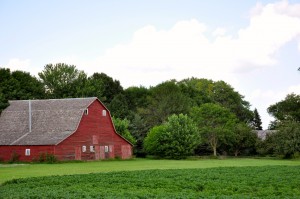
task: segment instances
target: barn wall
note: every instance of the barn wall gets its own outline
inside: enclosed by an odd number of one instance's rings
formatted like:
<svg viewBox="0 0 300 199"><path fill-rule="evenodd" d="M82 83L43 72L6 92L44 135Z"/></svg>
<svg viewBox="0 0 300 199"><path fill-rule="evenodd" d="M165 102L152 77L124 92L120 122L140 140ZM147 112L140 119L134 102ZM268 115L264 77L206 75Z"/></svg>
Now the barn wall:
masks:
<svg viewBox="0 0 300 199"><path fill-rule="evenodd" d="M97 99L88 107L88 115L83 115L82 119L80 123L76 132L55 147L55 155L61 160L72 160L77 159L86 160L90 160L119 157L124 159L132 157L127 150L127 155L122 155L122 146L127 146L128 150L132 151L132 146L126 141L117 134L115 133L109 113L101 103ZM106 116L101 115L103 110L107 111L106 112ZM94 153L89 149L92 145L94 149ZM82 151L84 145L86 148L85 152ZM105 146L109 147L108 148L107 152L105 152Z"/></svg>
<svg viewBox="0 0 300 199"><path fill-rule="evenodd" d="M39 159L41 153L55 154L54 153L54 146L35 146L29 145L31 146L0 146L0 160L5 161L9 161L14 153L18 154L19 158L19 161L29 162L34 161ZM26 156L25 154L25 150L27 149L30 149L30 155Z"/></svg>

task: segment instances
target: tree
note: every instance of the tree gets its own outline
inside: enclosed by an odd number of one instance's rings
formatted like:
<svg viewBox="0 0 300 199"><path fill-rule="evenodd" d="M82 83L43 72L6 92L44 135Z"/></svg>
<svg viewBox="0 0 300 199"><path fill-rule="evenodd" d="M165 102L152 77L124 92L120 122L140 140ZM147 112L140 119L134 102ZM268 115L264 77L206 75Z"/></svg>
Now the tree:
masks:
<svg viewBox="0 0 300 199"><path fill-rule="evenodd" d="M235 114L240 121L243 122L249 123L251 120L252 116L252 112L250 109L250 103L244 100L244 96L241 95L237 92L228 84L223 81L218 81L214 83L214 85L212 94L212 98L214 102L218 103L223 107L224 107L228 108L231 112Z"/></svg>
<svg viewBox="0 0 300 199"><path fill-rule="evenodd" d="M145 152L143 147L143 143L148 131L152 127L147 126L146 122L144 120L139 114L135 113L129 125L129 129L132 134L137 141L136 144L135 150L136 156L145 157Z"/></svg>
<svg viewBox="0 0 300 199"><path fill-rule="evenodd" d="M0 92L0 115L1 113L5 108L9 106L9 104L8 100L4 97L3 93Z"/></svg>
<svg viewBox="0 0 300 199"><path fill-rule="evenodd" d="M131 113L131 111L129 110L126 97L122 94L119 94L115 96L108 106L109 109L112 115L112 116L123 119L128 118L130 117Z"/></svg>
<svg viewBox="0 0 300 199"><path fill-rule="evenodd" d="M191 111L191 117L196 123L199 129L201 136L205 143L209 145L213 151L213 155L217 157L217 151L218 147L222 144L229 144L229 141L233 139L234 135L233 132L233 128L237 121L237 117L226 108L222 107L217 104L207 103L197 107L193 107Z"/></svg>
<svg viewBox="0 0 300 199"><path fill-rule="evenodd" d="M123 93L123 89L118 80L115 80L104 73L94 73L90 78L89 77L90 81L96 81L98 84L98 90L100 86L104 97L105 97L103 102L107 105L112 101L115 96L121 93Z"/></svg>
<svg viewBox="0 0 300 199"><path fill-rule="evenodd" d="M166 121L169 116L173 114L188 113L190 107L190 103L189 98L184 95L183 94L178 86L175 81L169 81L160 84L150 89L151 94L148 100L148 106L145 108L138 109L138 113L142 115L146 122L151 126L159 125Z"/></svg>
<svg viewBox="0 0 300 199"><path fill-rule="evenodd" d="M299 157L300 153L300 123L295 121L287 121L279 127L279 131L277 131L274 135L275 139L275 153L278 155L282 155L286 158L290 158L297 154L297 152Z"/></svg>
<svg viewBox="0 0 300 199"><path fill-rule="evenodd" d="M196 147L200 142L200 137L196 126L192 120L186 115L181 114L177 115L173 114L175 115L170 116L165 124L158 126L153 127L150 131L145 139L144 143L145 149L148 153L160 157L176 159L182 159L188 156L193 154Z"/></svg>
<svg viewBox="0 0 300 199"><path fill-rule="evenodd" d="M150 95L150 93L148 89L144 87L140 86L141 87L130 87L124 90L124 94L126 97L128 103L128 107L131 111L136 112L137 112L138 108L147 107L148 103L148 99Z"/></svg>
<svg viewBox="0 0 300 199"><path fill-rule="evenodd" d="M78 97L83 97L85 96L81 96L83 90L86 82L87 81L87 77L85 73L76 69L76 66L72 65L68 65L64 63L59 63L54 65L52 64L47 64L42 72L38 73L38 74L41 79L45 87L49 98L57 98Z"/></svg>
<svg viewBox="0 0 300 199"><path fill-rule="evenodd" d="M215 82L211 80L204 79L190 78L191 79L186 79L179 82L178 84L185 96L188 96L191 100L193 106L200 106L206 103L215 103L219 104L223 107L227 108L233 113L237 116L240 121L248 123L251 121L253 112L250 109L250 103L244 100L244 96L241 95L237 92L228 84L223 81L219 81Z"/></svg>
<svg viewBox="0 0 300 199"><path fill-rule="evenodd" d="M241 122L234 126L234 134L233 138L230 143L231 147L231 149L234 153L235 156L247 150L252 152L255 151L255 146L258 140L257 134L246 124Z"/></svg>
<svg viewBox="0 0 300 199"><path fill-rule="evenodd" d="M4 98L7 100L17 100L36 99L40 99L45 97L45 91L41 82L36 79L36 78L31 76L29 73L21 71L17 71L11 72L10 69L0 68L0 93L2 93L2 98Z"/></svg>
<svg viewBox="0 0 300 199"><path fill-rule="evenodd" d="M137 143L136 142L135 138L133 137L128 129L129 125L129 121L127 119L123 119L123 120L119 118L112 117L113 122L117 132L126 139L133 144Z"/></svg>
<svg viewBox="0 0 300 199"><path fill-rule="evenodd" d="M286 121L295 121L300 122L300 95L297 95L293 93L292 94L288 94L285 99L275 104L268 107L268 113L274 117L275 117L277 123L281 124L279 123Z"/></svg>
<svg viewBox="0 0 300 199"><path fill-rule="evenodd" d="M262 130L262 122L259 114L256 108L255 107L253 114L254 112L252 125L255 130Z"/></svg>

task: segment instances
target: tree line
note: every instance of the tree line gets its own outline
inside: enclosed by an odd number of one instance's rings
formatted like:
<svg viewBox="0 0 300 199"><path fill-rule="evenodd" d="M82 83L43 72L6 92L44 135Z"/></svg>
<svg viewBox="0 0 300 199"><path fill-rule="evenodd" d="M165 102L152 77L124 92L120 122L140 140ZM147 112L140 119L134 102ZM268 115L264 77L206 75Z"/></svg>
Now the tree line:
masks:
<svg viewBox="0 0 300 199"><path fill-rule="evenodd" d="M45 65L44 69L39 73L37 78L24 71L11 71L5 68L0 68L0 111L9 105L8 100L38 99L92 97L98 97L109 109L118 132L135 145L135 154L140 157L148 154L166 158L182 158L192 155L206 155L211 154L215 156L219 154L236 155L278 154L271 146L272 144L259 140L255 131L262 129L260 116L257 109L251 110L250 105L237 91L224 81L215 81L207 79L188 78L181 81L169 80L148 88L142 86L136 87L123 88L118 80L113 79L104 73L95 73L89 77L84 71L77 70L76 66L62 63ZM279 129L285 121L275 112L276 108L270 106L268 110L277 120L271 124L271 128Z"/></svg>

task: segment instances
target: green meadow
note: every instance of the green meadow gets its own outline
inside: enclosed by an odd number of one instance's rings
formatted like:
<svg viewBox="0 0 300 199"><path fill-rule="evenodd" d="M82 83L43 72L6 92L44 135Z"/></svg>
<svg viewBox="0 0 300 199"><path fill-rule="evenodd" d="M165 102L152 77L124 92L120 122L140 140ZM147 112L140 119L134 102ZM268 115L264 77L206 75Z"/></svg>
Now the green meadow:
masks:
<svg viewBox="0 0 300 199"><path fill-rule="evenodd" d="M2 164L0 167L0 198L284 198L300 198L300 160L294 160L257 159L245 158L230 158L228 159L208 159L186 160L163 160L137 159L122 161L105 161L51 164Z"/></svg>

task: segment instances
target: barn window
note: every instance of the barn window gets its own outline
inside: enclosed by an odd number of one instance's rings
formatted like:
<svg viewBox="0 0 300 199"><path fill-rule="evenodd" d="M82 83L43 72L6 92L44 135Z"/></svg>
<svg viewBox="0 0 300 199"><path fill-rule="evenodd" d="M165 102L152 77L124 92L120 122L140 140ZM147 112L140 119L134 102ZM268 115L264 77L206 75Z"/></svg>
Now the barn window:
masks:
<svg viewBox="0 0 300 199"><path fill-rule="evenodd" d="M90 146L90 152L95 152L95 146Z"/></svg>
<svg viewBox="0 0 300 199"><path fill-rule="evenodd" d="M25 156L30 156L30 149L25 149Z"/></svg>
<svg viewBox="0 0 300 199"><path fill-rule="evenodd" d="M102 110L102 116L106 116L106 110Z"/></svg>
<svg viewBox="0 0 300 199"><path fill-rule="evenodd" d="M82 146L82 152L86 152L86 146Z"/></svg>
<svg viewBox="0 0 300 199"><path fill-rule="evenodd" d="M109 146L105 146L105 152L109 152Z"/></svg>
<svg viewBox="0 0 300 199"><path fill-rule="evenodd" d="M88 115L88 109L85 109L84 112L85 115Z"/></svg>

